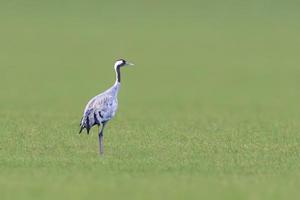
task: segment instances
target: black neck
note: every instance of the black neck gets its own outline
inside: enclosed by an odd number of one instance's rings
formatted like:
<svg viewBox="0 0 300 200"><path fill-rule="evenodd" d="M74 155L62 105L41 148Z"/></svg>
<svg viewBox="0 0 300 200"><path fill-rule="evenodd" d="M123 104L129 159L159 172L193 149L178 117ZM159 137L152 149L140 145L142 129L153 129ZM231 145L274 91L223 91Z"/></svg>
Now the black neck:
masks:
<svg viewBox="0 0 300 200"><path fill-rule="evenodd" d="M120 84L121 80L121 75L120 70L120 66L117 66L116 70L117 76L117 80Z"/></svg>

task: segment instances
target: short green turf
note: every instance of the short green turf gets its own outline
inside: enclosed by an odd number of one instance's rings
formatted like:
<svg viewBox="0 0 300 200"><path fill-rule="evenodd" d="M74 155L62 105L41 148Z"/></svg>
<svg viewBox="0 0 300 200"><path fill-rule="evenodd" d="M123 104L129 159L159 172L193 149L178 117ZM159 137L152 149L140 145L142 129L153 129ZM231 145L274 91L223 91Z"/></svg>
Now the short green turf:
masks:
<svg viewBox="0 0 300 200"><path fill-rule="evenodd" d="M300 24L300 4L296 1L271 1L265 0L243 1L136 1L28 1L0 1L0 200L23 199L138 199L252 199L295 199L299 198L300 176ZM89 99L112 85L114 80L113 62L119 58L124 58L135 63L135 67L122 69L122 84L119 96L119 109L115 118L107 124L104 135L105 155L101 158L98 154L97 128L93 128L90 135L79 134L79 121L86 103Z"/></svg>

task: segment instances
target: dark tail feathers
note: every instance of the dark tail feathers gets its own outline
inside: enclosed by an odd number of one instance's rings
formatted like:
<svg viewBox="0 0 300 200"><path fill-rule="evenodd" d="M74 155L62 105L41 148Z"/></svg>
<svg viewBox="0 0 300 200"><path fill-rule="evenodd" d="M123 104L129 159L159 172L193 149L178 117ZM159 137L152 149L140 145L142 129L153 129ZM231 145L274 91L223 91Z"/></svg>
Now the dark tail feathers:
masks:
<svg viewBox="0 0 300 200"><path fill-rule="evenodd" d="M87 134L89 134L90 128L91 127L85 127L85 125L81 125L80 128L79 134L84 130L82 129L86 129L87 130Z"/></svg>

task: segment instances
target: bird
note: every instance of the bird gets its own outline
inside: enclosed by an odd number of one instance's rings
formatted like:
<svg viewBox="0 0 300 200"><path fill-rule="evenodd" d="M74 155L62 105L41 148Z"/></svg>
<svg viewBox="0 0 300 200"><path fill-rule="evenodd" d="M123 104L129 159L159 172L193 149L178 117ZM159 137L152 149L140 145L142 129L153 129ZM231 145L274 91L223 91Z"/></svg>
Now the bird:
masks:
<svg viewBox="0 0 300 200"><path fill-rule="evenodd" d="M121 68L128 66L133 66L134 64L127 61L123 59L119 59L115 61L114 67L116 78L115 82L112 87L92 98L87 104L84 110L82 118L80 122L80 128L79 135L85 128L88 135L90 130L93 126L97 125L99 129L98 131L99 151L100 155L104 154L104 150L103 137L104 129L108 121L112 119L115 115L118 107L118 93L120 88L121 82Z"/></svg>

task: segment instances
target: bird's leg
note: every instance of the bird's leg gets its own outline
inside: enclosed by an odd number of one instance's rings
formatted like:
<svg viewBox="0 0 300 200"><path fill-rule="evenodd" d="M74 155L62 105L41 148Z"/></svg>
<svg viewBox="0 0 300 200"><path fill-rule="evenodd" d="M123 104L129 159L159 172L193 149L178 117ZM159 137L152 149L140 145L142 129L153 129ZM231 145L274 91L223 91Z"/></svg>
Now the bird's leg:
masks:
<svg viewBox="0 0 300 200"><path fill-rule="evenodd" d="M103 134L101 131L99 134L99 150L101 156L104 152L103 141Z"/></svg>
<svg viewBox="0 0 300 200"><path fill-rule="evenodd" d="M103 136L103 130L105 126L105 123L102 123L101 130L99 127L99 136L98 134L99 140L99 151L100 155L103 155L104 151Z"/></svg>
<svg viewBox="0 0 300 200"><path fill-rule="evenodd" d="M99 136L98 134L99 140L99 152L101 156L104 152L103 141L103 124L100 129L99 127L100 132L99 130Z"/></svg>

